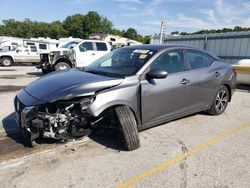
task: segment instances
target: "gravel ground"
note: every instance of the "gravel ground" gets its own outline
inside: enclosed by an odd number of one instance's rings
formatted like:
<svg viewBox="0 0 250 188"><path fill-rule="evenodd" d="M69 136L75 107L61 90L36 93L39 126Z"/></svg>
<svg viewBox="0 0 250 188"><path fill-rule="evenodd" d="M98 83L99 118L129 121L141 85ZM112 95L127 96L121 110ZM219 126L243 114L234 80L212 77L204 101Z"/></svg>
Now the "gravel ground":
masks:
<svg viewBox="0 0 250 188"><path fill-rule="evenodd" d="M200 113L140 132L141 146L138 150L131 152L125 152L116 135L111 131L98 130L89 136L77 141L72 141L65 144L59 144L50 139L36 148L29 148L27 144L23 139L13 118L13 98L17 92L18 86L22 87L41 76L34 67L18 67L0 68L0 97L1 101L0 116L2 124L0 128L0 187L96 187L113 187L130 180L132 187L178 187L182 188L191 187L202 187L225 188L231 187L244 188L250 187L250 127L250 87L242 87L235 94L225 113L219 116L210 116L204 113ZM248 127L224 137L203 147L199 152L195 152L188 156L179 160L170 160L189 152L201 144L217 136L234 129L246 124ZM154 171L150 170L140 181L131 179L156 165L158 170ZM170 166L163 165L171 162Z"/></svg>

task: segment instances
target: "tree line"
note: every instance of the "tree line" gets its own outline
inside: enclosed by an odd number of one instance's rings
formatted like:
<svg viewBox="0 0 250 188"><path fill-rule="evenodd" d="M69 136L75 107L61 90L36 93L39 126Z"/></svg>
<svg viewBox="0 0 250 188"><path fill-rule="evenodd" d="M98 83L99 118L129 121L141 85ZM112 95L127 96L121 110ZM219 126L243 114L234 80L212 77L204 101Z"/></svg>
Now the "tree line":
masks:
<svg viewBox="0 0 250 188"><path fill-rule="evenodd" d="M171 32L171 34L186 35L204 34L208 34L221 33L236 32L239 32L250 31L250 28L240 27L241 26L236 26L233 28L227 28L219 29L215 30L217 29L206 30L202 30L190 33L184 32L175 31Z"/></svg>
<svg viewBox="0 0 250 188"><path fill-rule="evenodd" d="M142 42L143 43L149 43L150 39L150 36L143 36L139 34L134 28L129 28L126 30L120 30L113 27L113 23L105 17L101 16L101 15L94 11L89 11L86 15L80 14L75 14L67 17L62 21L54 21L50 23L33 21L27 18L23 21L17 21L13 19L2 20L3 23L0 27L0 35L17 37L26 38L48 37L56 39L67 37L81 38L86 39L90 34L95 33L107 33L121 36Z"/></svg>

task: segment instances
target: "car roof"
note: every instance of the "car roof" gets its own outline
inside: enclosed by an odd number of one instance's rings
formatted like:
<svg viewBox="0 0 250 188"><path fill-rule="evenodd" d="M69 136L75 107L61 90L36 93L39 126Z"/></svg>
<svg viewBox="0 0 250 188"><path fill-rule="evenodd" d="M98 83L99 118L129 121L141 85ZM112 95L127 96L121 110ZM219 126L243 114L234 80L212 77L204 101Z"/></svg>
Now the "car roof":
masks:
<svg viewBox="0 0 250 188"><path fill-rule="evenodd" d="M177 48L181 48L194 49L202 51L204 50L190 46L181 45L169 44L144 44L142 45L132 45L125 48L131 48L135 49L133 48L144 50L149 50L158 51L166 49Z"/></svg>
<svg viewBox="0 0 250 188"><path fill-rule="evenodd" d="M147 50L158 51L175 48L188 49L190 49L200 51L210 55L211 56L216 59L219 60L219 58L213 54L212 54L209 52L202 49L191 46L182 45L170 44L144 44L140 45L132 45L124 48L130 48L134 49Z"/></svg>

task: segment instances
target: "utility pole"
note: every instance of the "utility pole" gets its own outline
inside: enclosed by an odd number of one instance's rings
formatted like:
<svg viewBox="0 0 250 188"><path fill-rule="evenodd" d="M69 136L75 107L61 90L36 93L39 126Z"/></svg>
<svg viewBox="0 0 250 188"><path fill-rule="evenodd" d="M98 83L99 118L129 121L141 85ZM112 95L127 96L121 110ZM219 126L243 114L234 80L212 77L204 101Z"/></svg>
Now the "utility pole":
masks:
<svg viewBox="0 0 250 188"><path fill-rule="evenodd" d="M165 34L166 21L162 20L164 21L161 21L161 25L160 34L160 41L159 41L161 45L163 42L163 38Z"/></svg>

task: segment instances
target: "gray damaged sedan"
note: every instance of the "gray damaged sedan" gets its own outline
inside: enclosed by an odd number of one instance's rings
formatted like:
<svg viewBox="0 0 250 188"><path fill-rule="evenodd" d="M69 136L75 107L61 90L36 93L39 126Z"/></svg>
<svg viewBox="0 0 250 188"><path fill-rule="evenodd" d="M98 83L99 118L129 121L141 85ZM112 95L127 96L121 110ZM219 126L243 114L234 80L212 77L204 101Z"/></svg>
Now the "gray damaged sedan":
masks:
<svg viewBox="0 0 250 188"><path fill-rule="evenodd" d="M114 51L96 61L82 70L72 69L49 74L30 84L18 93L14 101L16 113L16 118L21 127L29 133L29 137L32 143L40 137L44 137L58 139L63 139L82 136L90 133L92 130L100 125L105 125L115 128L122 136L124 144L127 150L133 150L140 147L140 142L138 132L151 127L191 114L204 111L214 115L218 115L224 112L235 90L236 76L235 72L232 67L223 62L217 57L205 51L191 47L170 45L141 45L122 48Z"/></svg>

